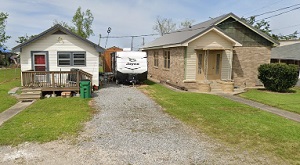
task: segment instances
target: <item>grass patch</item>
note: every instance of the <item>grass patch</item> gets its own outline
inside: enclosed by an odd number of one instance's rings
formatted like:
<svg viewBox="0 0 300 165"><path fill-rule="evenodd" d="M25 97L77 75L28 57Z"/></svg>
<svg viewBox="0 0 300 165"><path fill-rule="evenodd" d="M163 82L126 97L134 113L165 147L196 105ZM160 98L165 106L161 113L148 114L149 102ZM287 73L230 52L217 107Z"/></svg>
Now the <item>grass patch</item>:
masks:
<svg viewBox="0 0 300 165"><path fill-rule="evenodd" d="M164 108L166 112L201 131L228 144L243 146L247 149L270 153L296 164L296 163L300 163L300 156L299 152L300 144L300 124L266 112L214 95L183 92L179 92L173 91L161 85L150 82L148 86L142 89Z"/></svg>
<svg viewBox="0 0 300 165"><path fill-rule="evenodd" d="M0 113L4 111L18 102L18 100L14 97L8 94L8 91L13 88L21 85L20 78L20 68L16 68L18 69L0 69Z"/></svg>
<svg viewBox="0 0 300 165"><path fill-rule="evenodd" d="M99 66L99 72L102 73L104 72L103 66Z"/></svg>
<svg viewBox="0 0 300 165"><path fill-rule="evenodd" d="M241 96L245 98L259 102L275 107L300 114L300 88L294 88L289 92L291 93L282 93L270 92L266 90L262 90L254 89L247 91L247 92L240 95Z"/></svg>
<svg viewBox="0 0 300 165"><path fill-rule="evenodd" d="M93 108L90 107L89 104L90 99L72 98L50 98L46 99L40 100L34 103L29 107L13 118L5 123L0 127L0 145L16 145L27 141L31 142L46 142L50 141L75 135L76 136L79 130L83 128L82 122L87 121L91 116L93 112Z"/></svg>

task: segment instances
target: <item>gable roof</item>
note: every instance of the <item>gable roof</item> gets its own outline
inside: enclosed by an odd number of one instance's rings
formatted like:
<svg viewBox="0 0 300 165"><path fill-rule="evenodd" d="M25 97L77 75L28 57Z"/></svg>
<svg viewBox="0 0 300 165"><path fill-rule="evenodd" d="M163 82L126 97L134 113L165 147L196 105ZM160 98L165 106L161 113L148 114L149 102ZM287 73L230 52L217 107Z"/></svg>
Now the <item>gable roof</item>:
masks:
<svg viewBox="0 0 300 165"><path fill-rule="evenodd" d="M300 60L300 43L296 43L296 44L287 45L278 47L272 48L271 53L271 59L285 59L296 60Z"/></svg>
<svg viewBox="0 0 300 165"><path fill-rule="evenodd" d="M112 47L106 49L106 51L111 50L115 50L115 49L119 50L123 50L123 49L116 46L112 46Z"/></svg>
<svg viewBox="0 0 300 165"><path fill-rule="evenodd" d="M12 49L13 52L15 52L19 51L24 47L39 39L44 36L48 34L64 34L64 33L72 36L78 39L83 41L92 46L99 52L103 53L105 50L105 49L98 45L74 33L69 30L58 24L57 24L39 34L34 37L31 38L27 41L18 45L13 48Z"/></svg>
<svg viewBox="0 0 300 165"><path fill-rule="evenodd" d="M276 45L280 44L272 38L266 34L255 28L249 24L244 22L238 17L232 13L227 14L217 17L209 20L192 26L193 27L181 29L164 35L143 47L145 49L159 47L167 47L169 46L181 44L182 46L186 46L183 44L186 43L192 40L196 37L200 35L213 28L217 29L223 33L223 35L227 36L221 29L216 26L229 18L232 18L250 29L269 41L275 45Z"/></svg>

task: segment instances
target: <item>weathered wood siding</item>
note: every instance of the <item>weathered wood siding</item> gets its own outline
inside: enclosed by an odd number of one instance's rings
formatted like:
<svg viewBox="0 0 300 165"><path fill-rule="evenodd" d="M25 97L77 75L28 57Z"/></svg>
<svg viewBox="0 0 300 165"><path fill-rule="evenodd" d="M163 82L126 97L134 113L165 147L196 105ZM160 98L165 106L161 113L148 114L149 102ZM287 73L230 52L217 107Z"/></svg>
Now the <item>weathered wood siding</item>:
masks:
<svg viewBox="0 0 300 165"><path fill-rule="evenodd" d="M99 53L95 49L95 48L79 39L69 35L63 34L54 34L50 35L47 35L33 42L29 45L23 48L20 56L21 58L21 70L24 71L34 69L32 68L31 51L48 51L49 66L48 71L70 71L71 68L77 68L89 73L93 75L92 85L99 85ZM59 51L84 51L86 54L86 66L58 66L57 53Z"/></svg>
<svg viewBox="0 0 300 165"><path fill-rule="evenodd" d="M111 57L111 53L116 52L123 51L123 49L116 47L112 47L107 49L106 49L103 56L104 56L104 62L103 60L104 64L104 72L112 72Z"/></svg>
<svg viewBox="0 0 300 165"><path fill-rule="evenodd" d="M250 29L232 18L228 18L228 19L217 25L220 28L228 35L236 40L244 46L242 47L253 47L268 46L268 47L273 45L271 42L264 38L260 35Z"/></svg>

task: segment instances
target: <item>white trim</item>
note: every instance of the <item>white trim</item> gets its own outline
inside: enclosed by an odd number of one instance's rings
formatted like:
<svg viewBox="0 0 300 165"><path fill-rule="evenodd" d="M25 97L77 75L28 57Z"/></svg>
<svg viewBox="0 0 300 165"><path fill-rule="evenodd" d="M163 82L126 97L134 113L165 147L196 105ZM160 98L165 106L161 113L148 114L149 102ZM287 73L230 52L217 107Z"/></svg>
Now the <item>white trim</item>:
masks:
<svg viewBox="0 0 300 165"><path fill-rule="evenodd" d="M47 56L45 52L40 52L42 53L33 53L33 59L32 63L33 61L32 66L34 68L32 68L35 72L35 67L38 66L44 66L45 67L45 71L47 71ZM44 56L45 64L36 64L35 61L35 56L37 56L38 55L43 55Z"/></svg>
<svg viewBox="0 0 300 165"><path fill-rule="evenodd" d="M235 44L232 46L239 47L237 46L242 46L242 44L228 36L216 28L214 27L212 27L212 28L199 35L198 36L193 38L186 42L181 44L176 44L161 46L147 48L143 48L140 50L145 50L158 49L171 48L175 47L188 46L189 43L203 36L212 31L218 32L217 33L233 43Z"/></svg>
<svg viewBox="0 0 300 165"><path fill-rule="evenodd" d="M201 34L196 37L195 37L192 39L182 44L183 45L189 45L187 44L203 36L212 31L218 32L217 33L225 38L230 41L234 43L233 47L234 46L242 46L242 44L233 39L225 34L214 27L212 27L212 28Z"/></svg>
<svg viewBox="0 0 300 165"><path fill-rule="evenodd" d="M167 45L163 46L151 47L143 48L139 49L143 51L144 50L162 49L167 48L181 47L184 46L188 46L188 44L171 44L173 45Z"/></svg>

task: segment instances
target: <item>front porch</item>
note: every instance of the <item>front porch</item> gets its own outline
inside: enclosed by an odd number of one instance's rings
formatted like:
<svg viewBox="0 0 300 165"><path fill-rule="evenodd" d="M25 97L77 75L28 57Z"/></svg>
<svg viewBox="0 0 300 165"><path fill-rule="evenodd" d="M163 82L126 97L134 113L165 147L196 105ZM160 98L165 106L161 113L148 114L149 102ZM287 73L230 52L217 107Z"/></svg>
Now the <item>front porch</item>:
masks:
<svg viewBox="0 0 300 165"><path fill-rule="evenodd" d="M48 92L52 91L53 93L57 91L66 92L66 91L78 93L80 91L80 87L79 85L81 80L88 80L92 82L92 79L93 75L82 70L76 69L78 70L64 71L22 71L21 76L22 80L21 84L23 88L40 88L42 92Z"/></svg>

